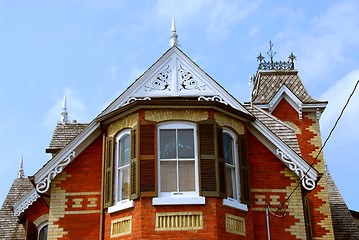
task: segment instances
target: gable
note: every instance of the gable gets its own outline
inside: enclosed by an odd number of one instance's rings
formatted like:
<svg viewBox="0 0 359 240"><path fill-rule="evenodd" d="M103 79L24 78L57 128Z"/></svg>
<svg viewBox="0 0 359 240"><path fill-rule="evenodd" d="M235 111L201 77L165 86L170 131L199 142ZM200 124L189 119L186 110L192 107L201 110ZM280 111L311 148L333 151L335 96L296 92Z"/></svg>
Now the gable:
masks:
<svg viewBox="0 0 359 240"><path fill-rule="evenodd" d="M250 115L248 111L231 95L179 49L176 47L172 47L154 64L98 116L101 117L125 105L135 101L144 100L149 100L159 98L163 98L180 97L194 99L201 101L218 101Z"/></svg>

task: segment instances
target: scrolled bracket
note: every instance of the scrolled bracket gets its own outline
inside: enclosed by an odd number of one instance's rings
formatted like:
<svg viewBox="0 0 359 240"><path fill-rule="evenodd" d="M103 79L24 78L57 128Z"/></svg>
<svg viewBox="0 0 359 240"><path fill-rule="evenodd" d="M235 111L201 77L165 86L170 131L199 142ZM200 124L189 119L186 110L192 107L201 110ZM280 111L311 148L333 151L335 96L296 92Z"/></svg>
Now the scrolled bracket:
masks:
<svg viewBox="0 0 359 240"><path fill-rule="evenodd" d="M200 96L198 97L198 101L216 101L222 103L226 105L228 105L228 103L223 100L220 96L214 96L210 97Z"/></svg>
<svg viewBox="0 0 359 240"><path fill-rule="evenodd" d="M47 177L37 184L36 187L37 192L42 193L44 193L49 189L51 181L60 173L61 173L64 167L68 165L71 161L71 157L73 160L75 157L75 151L73 151L65 158L49 173L48 173Z"/></svg>
<svg viewBox="0 0 359 240"><path fill-rule="evenodd" d="M296 163L291 160L279 149L277 149L276 152L279 157L288 167L291 170L300 178L302 185L305 189L309 191L313 190L316 186L316 184L315 180L311 178L307 175L305 170L300 168Z"/></svg>

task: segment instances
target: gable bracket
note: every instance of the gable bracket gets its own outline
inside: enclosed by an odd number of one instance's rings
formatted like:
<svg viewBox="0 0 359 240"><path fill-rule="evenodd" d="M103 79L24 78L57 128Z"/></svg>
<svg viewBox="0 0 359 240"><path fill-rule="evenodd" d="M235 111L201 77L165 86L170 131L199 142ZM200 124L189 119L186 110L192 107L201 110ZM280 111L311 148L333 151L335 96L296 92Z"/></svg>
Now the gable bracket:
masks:
<svg viewBox="0 0 359 240"><path fill-rule="evenodd" d="M130 103L141 100L151 100L151 98L149 97L138 98L134 97L130 97L122 106L124 106Z"/></svg>
<svg viewBox="0 0 359 240"><path fill-rule="evenodd" d="M69 155L60 162L57 166L53 168L53 170L49 172L45 178L43 180L36 184L36 188L37 192L42 193L44 193L49 189L51 181L60 173L61 173L63 168L67 166L71 161L71 157L73 160L75 157L75 151L72 151Z"/></svg>
<svg viewBox="0 0 359 240"><path fill-rule="evenodd" d="M291 170L301 179L302 185L305 189L309 191L313 190L316 186L315 180L307 175L305 170L301 168L287 156L279 149L277 149L276 152L277 154L280 158L288 167Z"/></svg>
<svg viewBox="0 0 359 240"><path fill-rule="evenodd" d="M209 97L211 96L207 97L203 96L199 96L198 99L198 101L216 101L222 103L226 105L227 105L229 104L225 101L219 96L215 96Z"/></svg>

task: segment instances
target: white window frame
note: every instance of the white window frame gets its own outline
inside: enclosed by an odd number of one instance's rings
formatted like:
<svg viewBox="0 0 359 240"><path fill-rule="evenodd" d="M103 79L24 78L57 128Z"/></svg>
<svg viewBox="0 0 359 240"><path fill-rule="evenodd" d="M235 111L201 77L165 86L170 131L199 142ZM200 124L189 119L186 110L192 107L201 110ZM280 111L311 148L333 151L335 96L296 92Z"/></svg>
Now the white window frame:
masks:
<svg viewBox="0 0 359 240"><path fill-rule="evenodd" d="M119 183L119 173L119 168L118 163L119 165L120 151L120 141L124 136L129 135L130 139L131 139L131 131L130 129L126 129L121 132L116 136L115 143L115 158L114 177L115 181L114 186L114 197L115 201L114 206L112 206L108 208L108 212L110 213L118 211L129 208L134 207L134 203L133 200L127 199L122 200L120 197L119 190L121 187Z"/></svg>
<svg viewBox="0 0 359 240"><path fill-rule="evenodd" d="M239 178L240 174L239 170L240 171L238 151L238 138L236 134L232 131L228 129L224 128L223 130L223 134L227 134L231 136L233 140L233 153L235 170L235 174L236 194L236 198L232 198L225 196L227 197L223 199L223 205L225 205L234 208L246 211L248 211L248 206L240 202L241 197L240 186L240 180ZM225 168L227 168L228 163L225 163ZM233 187L233 182L232 185Z"/></svg>
<svg viewBox="0 0 359 240"><path fill-rule="evenodd" d="M199 186L198 163L198 156L197 133L197 127L196 123L188 122L173 121L169 122L159 123L157 126L157 156L158 187L158 197L153 199L153 205L171 205L194 204L205 204L205 198L199 196ZM160 130L164 129L169 129L173 130L180 129L193 129L194 145L194 155L195 177L195 191L189 192L161 192L161 187L160 164L161 160L160 159Z"/></svg>
<svg viewBox="0 0 359 240"><path fill-rule="evenodd" d="M40 235L40 231L45 227L47 226L48 228L48 221L46 221L42 223L38 226L37 230L38 229L37 239L39 239Z"/></svg>

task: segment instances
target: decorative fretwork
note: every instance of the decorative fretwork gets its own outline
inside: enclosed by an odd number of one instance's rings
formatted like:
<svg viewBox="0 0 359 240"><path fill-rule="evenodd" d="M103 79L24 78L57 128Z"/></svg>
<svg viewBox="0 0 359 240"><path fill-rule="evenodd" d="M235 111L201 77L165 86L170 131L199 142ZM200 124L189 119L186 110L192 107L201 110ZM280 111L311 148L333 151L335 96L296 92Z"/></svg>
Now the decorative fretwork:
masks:
<svg viewBox="0 0 359 240"><path fill-rule="evenodd" d="M273 45L270 40L269 46L270 44L270 48L267 54L270 58L270 61L263 60L266 58L260 53L257 57L257 61L259 61L259 64L258 69L263 70L290 70L294 69L294 60L296 60L297 59L295 55L292 53L288 56L289 60L287 61L274 61L273 58L276 53L277 52L273 52L273 48L272 50Z"/></svg>
<svg viewBox="0 0 359 240"><path fill-rule="evenodd" d="M180 69L178 70L180 74L182 81L180 90L192 90L196 89L200 91L204 91L205 89L205 85L199 86L199 85L198 81L193 78L192 73L186 70L180 65Z"/></svg>
<svg viewBox="0 0 359 240"><path fill-rule="evenodd" d="M20 216L20 214L26 210L32 203L36 201L36 199L40 197L38 193L37 193L35 189L33 189L30 193L30 194L26 199L26 200L22 202L20 206L15 207L14 211L14 215L16 216Z"/></svg>
<svg viewBox="0 0 359 240"><path fill-rule="evenodd" d="M166 90L170 91L169 86L168 80L169 74L171 71L169 68L169 64L166 69L161 72L157 74L156 79L152 82L152 86L145 86L145 91L154 91L152 90L162 91Z"/></svg>
<svg viewBox="0 0 359 240"><path fill-rule="evenodd" d="M47 177L37 184L36 187L37 192L42 193L44 193L49 189L51 181L60 173L61 173L63 168L68 165L71 161L71 157L73 160L75 157L75 151L73 151L56 166L52 171L48 173Z"/></svg>
<svg viewBox="0 0 359 240"><path fill-rule="evenodd" d="M307 175L307 171L304 169L302 169L295 163L284 154L281 150L277 149L276 152L277 154L280 158L289 168L291 170L300 178L302 182L302 186L306 189L310 191L314 189L316 186L315 180L311 178Z"/></svg>
<svg viewBox="0 0 359 240"><path fill-rule="evenodd" d="M209 97L211 96L207 97L203 96L199 96L198 99L198 101L216 101L222 103L226 105L228 105L228 103L223 100L220 96L215 96Z"/></svg>

